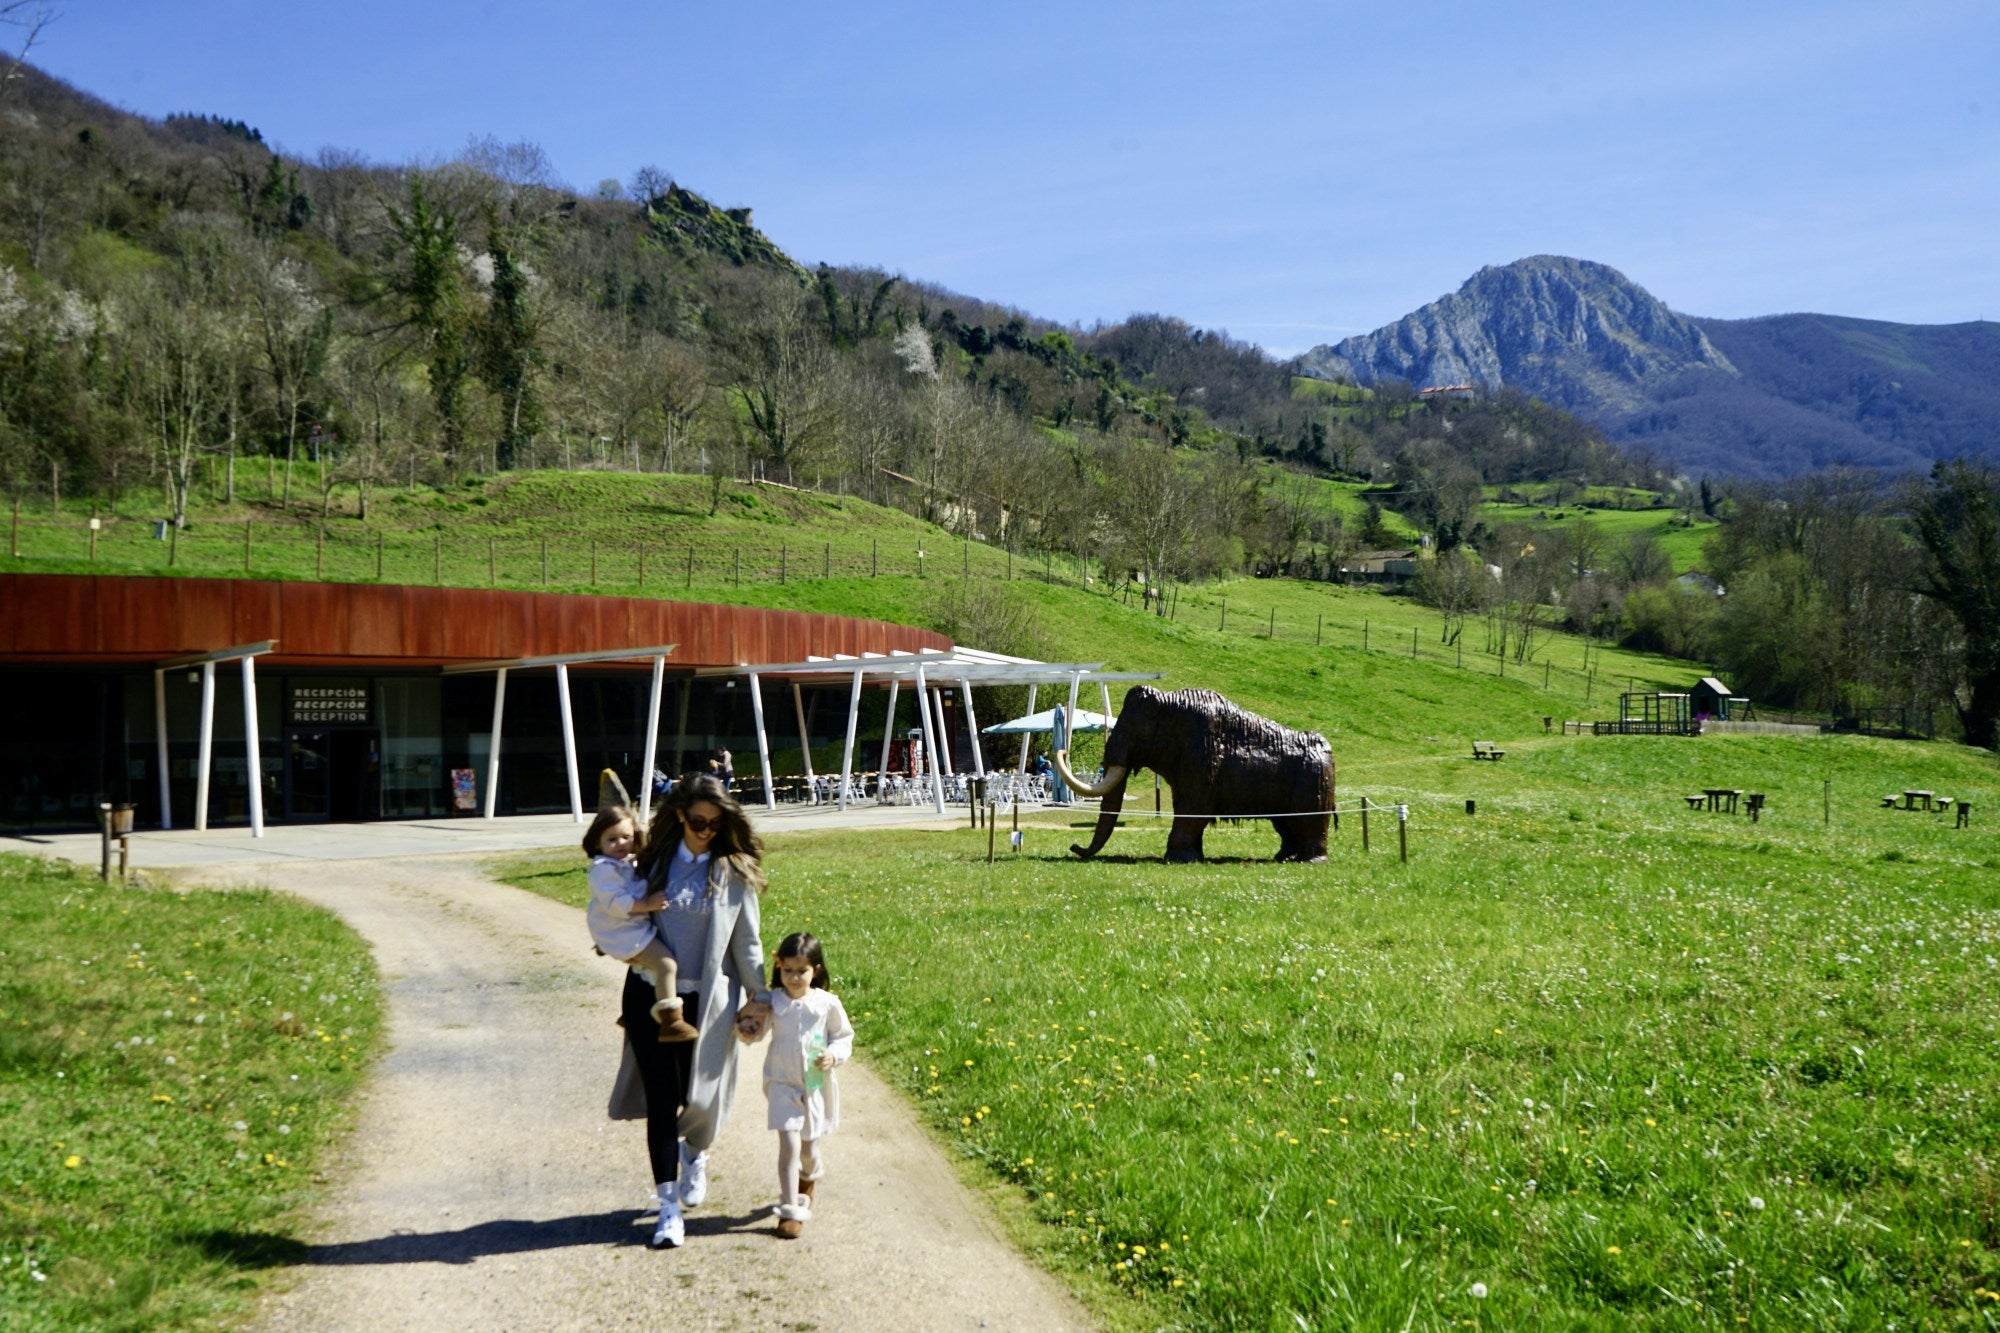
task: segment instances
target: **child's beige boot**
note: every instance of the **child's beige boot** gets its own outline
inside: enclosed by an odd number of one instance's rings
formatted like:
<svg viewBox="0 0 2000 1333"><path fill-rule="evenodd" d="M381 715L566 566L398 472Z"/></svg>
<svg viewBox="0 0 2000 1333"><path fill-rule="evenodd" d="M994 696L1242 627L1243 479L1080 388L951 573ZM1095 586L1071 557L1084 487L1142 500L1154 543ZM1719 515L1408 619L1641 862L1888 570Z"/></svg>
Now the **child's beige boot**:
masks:
<svg viewBox="0 0 2000 1333"><path fill-rule="evenodd" d="M671 1000L660 1000L652 1007L651 1014L660 1024L658 1041L662 1043L675 1043L695 1040L699 1034L698 1029L684 1020L684 1003L677 997Z"/></svg>

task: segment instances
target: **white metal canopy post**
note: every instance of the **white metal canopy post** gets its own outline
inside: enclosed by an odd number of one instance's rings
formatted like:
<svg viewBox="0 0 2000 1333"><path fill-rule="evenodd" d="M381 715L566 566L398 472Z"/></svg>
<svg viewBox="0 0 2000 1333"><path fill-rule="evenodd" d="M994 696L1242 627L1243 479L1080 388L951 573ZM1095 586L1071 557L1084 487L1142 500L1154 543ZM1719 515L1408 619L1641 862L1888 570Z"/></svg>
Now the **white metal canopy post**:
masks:
<svg viewBox="0 0 2000 1333"><path fill-rule="evenodd" d="M747 673L751 696L765 800L767 810L775 811L775 797L764 711L758 672L752 671Z"/></svg>
<svg viewBox="0 0 2000 1333"><path fill-rule="evenodd" d="M1030 741L1030 733L1023 732L1021 740L1018 768L1021 775L1026 776ZM1027 714L1032 715L1035 711L1037 686L1034 682L1028 685Z"/></svg>
<svg viewBox="0 0 2000 1333"><path fill-rule="evenodd" d="M919 664L916 671L916 693L927 756L930 761L928 765L934 804L937 814L945 813L942 779L934 742L934 731L929 702L930 692L925 678L923 666Z"/></svg>
<svg viewBox="0 0 2000 1333"><path fill-rule="evenodd" d="M900 678L891 678L890 691L886 709L881 758L878 781L878 798L884 793L888 779Z"/></svg>
<svg viewBox="0 0 2000 1333"><path fill-rule="evenodd" d="M172 828L170 812L170 787L165 690L165 668L157 668L154 673L157 766L159 791L161 803L160 828L167 831Z"/></svg>
<svg viewBox="0 0 2000 1333"><path fill-rule="evenodd" d="M1108 683L1100 679L1100 685L1104 723L1107 735L1114 725L1112 714Z"/></svg>
<svg viewBox="0 0 2000 1333"><path fill-rule="evenodd" d="M214 689L214 661L202 662L202 667L197 785L194 827L197 831L205 831L207 827L207 811L212 753Z"/></svg>
<svg viewBox="0 0 2000 1333"><path fill-rule="evenodd" d="M858 711L863 679L863 672L857 668L853 674L850 698L848 721L841 768L839 795L839 807L843 812L847 807L858 724Z"/></svg>
<svg viewBox="0 0 2000 1333"><path fill-rule="evenodd" d="M926 696L934 713L938 746L937 756L940 773L955 773L956 769L952 762L949 740L943 702L943 688L932 685Z"/></svg>
<svg viewBox="0 0 2000 1333"><path fill-rule="evenodd" d="M254 655L245 655L240 659L241 665L246 744L248 760L247 780L253 838L264 837L264 811L262 795L261 749L257 713L257 701L254 670Z"/></svg>
<svg viewBox="0 0 2000 1333"><path fill-rule="evenodd" d="M490 739L484 817L490 820L495 817L501 752L502 728L508 672L508 667L499 667L496 674L494 703Z"/></svg>
<svg viewBox="0 0 2000 1333"><path fill-rule="evenodd" d="M653 792L653 775L657 758L658 730L662 698L665 656L654 656L653 661L648 718L642 770L639 779L642 790L640 798L639 823L642 830L649 825Z"/></svg>
<svg viewBox="0 0 2000 1333"><path fill-rule="evenodd" d="M566 768L573 820L580 824L584 822L578 773L574 723L567 663L558 663L556 668L561 716L563 725Z"/></svg>
<svg viewBox="0 0 2000 1333"><path fill-rule="evenodd" d="M790 688L801 742L802 762L809 800L813 804L818 804L817 793L813 785L815 777L800 686L797 681L793 681Z"/></svg>
<svg viewBox="0 0 2000 1333"><path fill-rule="evenodd" d="M970 682L961 681L960 688L966 714L968 733L971 741L974 777L984 778L986 771L973 702Z"/></svg>

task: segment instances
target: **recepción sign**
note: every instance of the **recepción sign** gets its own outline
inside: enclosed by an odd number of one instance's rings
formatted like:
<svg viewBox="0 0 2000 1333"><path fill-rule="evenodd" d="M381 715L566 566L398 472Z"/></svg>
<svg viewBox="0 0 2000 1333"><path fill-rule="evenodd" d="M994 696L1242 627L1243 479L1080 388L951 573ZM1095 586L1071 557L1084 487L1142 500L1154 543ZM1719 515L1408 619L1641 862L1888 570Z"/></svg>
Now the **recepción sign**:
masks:
<svg viewBox="0 0 2000 1333"><path fill-rule="evenodd" d="M295 684L289 690L290 721L295 724L365 724L369 722L368 691L365 686L338 686Z"/></svg>

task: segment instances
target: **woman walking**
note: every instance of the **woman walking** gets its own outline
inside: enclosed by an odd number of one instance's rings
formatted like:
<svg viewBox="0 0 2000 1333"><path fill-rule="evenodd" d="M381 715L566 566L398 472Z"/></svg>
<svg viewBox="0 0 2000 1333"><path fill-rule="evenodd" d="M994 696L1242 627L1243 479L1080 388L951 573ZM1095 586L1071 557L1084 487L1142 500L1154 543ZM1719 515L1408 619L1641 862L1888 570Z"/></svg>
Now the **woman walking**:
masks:
<svg viewBox="0 0 2000 1333"><path fill-rule="evenodd" d="M682 1017L699 1031L693 1042L662 1043L653 1009L657 999L647 975L628 970L621 1002L627 1061L635 1066L644 1094L648 1154L659 1201L659 1219L652 1242L655 1249L679 1246L685 1236L682 1209L699 1205L706 1193L706 1152L728 1115L739 1041L760 1036L771 1013L759 929L758 892L764 887L760 844L739 804L715 778L703 775L681 780L654 814L638 868L652 893L665 896L657 917L659 933L676 960Z"/></svg>

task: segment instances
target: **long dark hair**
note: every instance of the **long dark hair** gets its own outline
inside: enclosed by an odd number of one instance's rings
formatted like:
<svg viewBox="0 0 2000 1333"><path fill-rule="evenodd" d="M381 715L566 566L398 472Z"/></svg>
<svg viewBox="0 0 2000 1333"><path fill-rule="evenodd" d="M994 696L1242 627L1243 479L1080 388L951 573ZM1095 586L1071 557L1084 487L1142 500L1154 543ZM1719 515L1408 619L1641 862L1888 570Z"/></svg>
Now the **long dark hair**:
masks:
<svg viewBox="0 0 2000 1333"><path fill-rule="evenodd" d="M719 809L718 827L709 849L716 863L725 862L755 890L762 890L766 881L761 869L762 843L753 830L741 805L716 778L698 774L683 776L653 815L637 867L654 889L664 885L668 865L683 841L683 817L694 803L707 802ZM711 874L711 893L717 881Z"/></svg>
<svg viewBox="0 0 2000 1333"><path fill-rule="evenodd" d="M813 965L812 988L830 990L830 977L824 961L822 946L817 937L808 932L794 932L783 939L773 954L772 988L781 986L776 963L786 958L801 958Z"/></svg>

